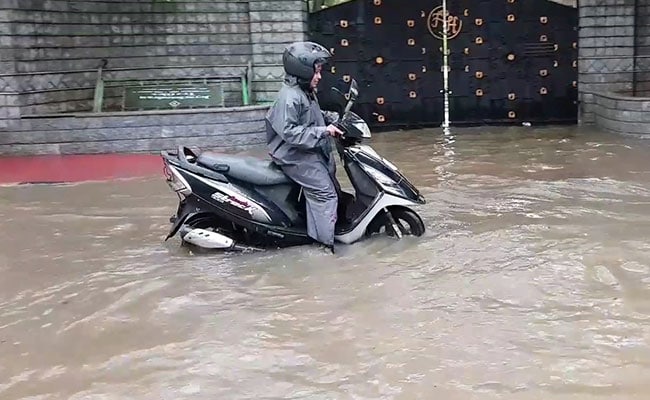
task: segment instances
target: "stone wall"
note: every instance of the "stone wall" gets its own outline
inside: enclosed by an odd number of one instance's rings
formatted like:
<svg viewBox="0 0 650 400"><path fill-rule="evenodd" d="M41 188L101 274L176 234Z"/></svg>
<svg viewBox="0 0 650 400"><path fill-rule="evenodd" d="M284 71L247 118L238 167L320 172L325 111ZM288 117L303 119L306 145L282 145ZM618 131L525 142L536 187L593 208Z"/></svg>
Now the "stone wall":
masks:
<svg viewBox="0 0 650 400"><path fill-rule="evenodd" d="M242 127L249 129L252 136L242 136L242 141L261 139L261 119L254 125L241 125L224 117L223 110L204 109L205 117L196 112L167 116L157 112L145 118L137 114L92 114L94 93L100 65L106 60L102 75L106 82L104 110L117 110L122 99L122 88L112 86L110 81L124 79L234 77L226 86L226 107L239 106L242 102L242 90L238 79L252 62L252 101L259 103L272 101L284 75L281 63L281 54L285 44L306 38L307 6L303 0L0 0L0 154L6 154L133 151L155 151L172 146L178 141L185 143L203 143L207 136L220 136L218 132L231 130L230 124L236 127L232 135L249 135ZM220 143L239 143L233 136L226 140L218 139ZM214 131L209 128L210 118L219 125ZM126 138L132 135L135 141L127 145ZM107 122L100 130L101 121ZM66 114L65 118L53 115Z"/></svg>
<svg viewBox="0 0 650 400"><path fill-rule="evenodd" d="M580 27L579 36L579 91L580 111L579 120L583 123L595 123L594 108L594 93L617 91L628 91L632 89L633 73L634 37L634 0L581 0L579 4Z"/></svg>
<svg viewBox="0 0 650 400"><path fill-rule="evenodd" d="M281 62L281 55L286 44L294 41L307 40L307 3L303 0L276 0L274 1L250 1L250 8L252 56L254 66L253 75L254 100L258 102L267 102L272 101L284 77L284 73Z"/></svg>
<svg viewBox="0 0 650 400"><path fill-rule="evenodd" d="M600 94L613 95L620 94L624 95L647 96L650 90L650 0L580 0L579 79L580 123L597 123L595 111L598 107L595 95Z"/></svg>
<svg viewBox="0 0 650 400"><path fill-rule="evenodd" d="M14 14L13 10L0 8L0 129L8 129L15 124L20 115L18 88L16 84L16 63L11 38L15 28L13 22L14 18Z"/></svg>
<svg viewBox="0 0 650 400"><path fill-rule="evenodd" d="M636 37L635 41L636 49L636 54L635 65L636 75L634 76L635 88L634 95L650 97L650 0L637 0L635 27L636 31Z"/></svg>
<svg viewBox="0 0 650 400"><path fill-rule="evenodd" d="M593 93L594 122L600 127L608 131L623 134L637 134L650 135L650 97L635 97L618 94L608 93Z"/></svg>
<svg viewBox="0 0 650 400"><path fill-rule="evenodd" d="M6 41L11 47L2 49L3 61L15 63L16 90L21 93L19 101L22 115L62 112L87 111L91 108L98 67L105 58L108 62L104 75L105 79L119 79L151 77L169 78L174 77L238 75L251 57L251 50L248 2L236 1L213 1L207 2L174 0L173 2L120 0L113 1L17 0L11 14L11 30ZM119 101L120 91L108 89L106 94L108 108ZM228 92L236 96L242 92L237 87L227 87ZM228 95L228 103L237 104L241 100Z"/></svg>
<svg viewBox="0 0 650 400"><path fill-rule="evenodd" d="M3 0L0 5L0 76L10 83L10 92L20 93L18 103L22 115L91 110L97 70L103 59L108 62L103 75L107 80L124 79L229 76L238 77L244 72L249 61L253 63L254 100L265 101L276 91L282 78L281 51L285 44L305 38L306 4L299 0L78 0ZM226 88L226 105L241 104L241 86L236 80ZM121 91L106 89L108 109L114 108L120 100Z"/></svg>
<svg viewBox="0 0 650 400"><path fill-rule="evenodd" d="M100 114L84 113L69 115L34 117L24 118L18 128L8 132L0 131L0 154L13 156L51 154L79 154L137 152L156 153L164 149L174 149L179 145L197 146L204 149L247 147L264 143L264 117L268 106L251 106L249 107L213 109L207 111L201 110L186 110L106 113Z"/></svg>

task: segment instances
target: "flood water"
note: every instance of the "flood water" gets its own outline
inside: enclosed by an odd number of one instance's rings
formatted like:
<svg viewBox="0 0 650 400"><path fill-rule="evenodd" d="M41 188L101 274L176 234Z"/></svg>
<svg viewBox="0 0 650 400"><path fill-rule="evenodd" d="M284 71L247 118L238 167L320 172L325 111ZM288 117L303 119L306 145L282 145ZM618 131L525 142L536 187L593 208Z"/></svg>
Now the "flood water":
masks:
<svg viewBox="0 0 650 400"><path fill-rule="evenodd" d="M375 135L371 145L405 171L429 201L419 209L428 227L424 237L398 240L383 237L341 248L332 256L310 246L254 254L196 255L179 248L179 241L162 242L177 201L161 176L120 182L2 187L0 195L0 399L152 399L404 399L648 399L650 387L650 141L568 127L545 128L488 128L457 130L454 140L445 140L437 130Z"/></svg>

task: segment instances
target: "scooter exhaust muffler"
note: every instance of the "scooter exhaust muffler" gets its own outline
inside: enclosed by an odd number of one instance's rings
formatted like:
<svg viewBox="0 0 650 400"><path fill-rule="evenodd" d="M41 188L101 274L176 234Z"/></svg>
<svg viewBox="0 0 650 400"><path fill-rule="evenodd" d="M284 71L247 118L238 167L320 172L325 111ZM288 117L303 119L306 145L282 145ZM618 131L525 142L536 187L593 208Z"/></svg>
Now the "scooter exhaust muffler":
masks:
<svg viewBox="0 0 650 400"><path fill-rule="evenodd" d="M207 249L232 249L235 244L234 240L220 233L200 228L192 228L187 226L183 226L180 233L183 240L186 242L199 247Z"/></svg>

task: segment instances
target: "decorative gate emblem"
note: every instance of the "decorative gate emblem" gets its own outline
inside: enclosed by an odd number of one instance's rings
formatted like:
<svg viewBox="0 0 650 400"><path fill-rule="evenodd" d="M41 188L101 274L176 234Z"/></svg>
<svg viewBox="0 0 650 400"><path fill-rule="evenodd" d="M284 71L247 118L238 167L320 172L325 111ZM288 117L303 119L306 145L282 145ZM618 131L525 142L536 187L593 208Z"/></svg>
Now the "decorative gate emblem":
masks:
<svg viewBox="0 0 650 400"><path fill-rule="evenodd" d="M442 6L438 6L429 13L427 21L427 25L430 33L438 39L442 40L443 36L444 18ZM459 35L462 28L462 21L459 17L451 15L448 9L446 15L447 21L448 35L448 39L452 39Z"/></svg>

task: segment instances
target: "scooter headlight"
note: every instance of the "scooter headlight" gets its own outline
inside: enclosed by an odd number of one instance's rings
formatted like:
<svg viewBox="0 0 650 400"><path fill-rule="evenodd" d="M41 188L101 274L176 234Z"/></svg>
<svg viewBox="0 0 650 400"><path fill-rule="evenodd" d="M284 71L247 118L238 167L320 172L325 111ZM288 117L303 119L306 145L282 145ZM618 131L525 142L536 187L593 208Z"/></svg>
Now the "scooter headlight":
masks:
<svg viewBox="0 0 650 400"><path fill-rule="evenodd" d="M387 175L376 169L367 165L363 165L363 169L374 179L381 185L383 189L387 191L398 196L404 196L405 194L396 181L389 177Z"/></svg>
<svg viewBox="0 0 650 400"><path fill-rule="evenodd" d="M368 125L363 120L359 120L359 121L353 123L353 126L357 129L362 133L362 138L371 138L371 133Z"/></svg>

